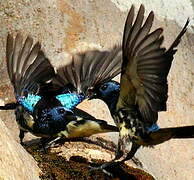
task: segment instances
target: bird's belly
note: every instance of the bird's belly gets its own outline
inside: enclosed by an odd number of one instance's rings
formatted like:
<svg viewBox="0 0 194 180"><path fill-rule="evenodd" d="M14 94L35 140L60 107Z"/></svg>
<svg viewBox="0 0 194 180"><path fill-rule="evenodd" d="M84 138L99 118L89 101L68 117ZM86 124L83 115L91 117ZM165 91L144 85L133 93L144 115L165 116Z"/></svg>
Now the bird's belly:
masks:
<svg viewBox="0 0 194 180"><path fill-rule="evenodd" d="M33 116L31 115L27 112L20 108L21 109L19 109L15 112L16 116L16 121L20 129L25 131L29 131L33 130L34 120Z"/></svg>
<svg viewBox="0 0 194 180"><path fill-rule="evenodd" d="M59 134L58 132L58 136L66 136L64 137L69 138L86 137L91 136L91 135L104 132L103 129L101 129L100 125L98 123L89 121L83 124L75 125L77 122L73 121L74 122L70 122L67 126L67 130L63 131L62 130Z"/></svg>

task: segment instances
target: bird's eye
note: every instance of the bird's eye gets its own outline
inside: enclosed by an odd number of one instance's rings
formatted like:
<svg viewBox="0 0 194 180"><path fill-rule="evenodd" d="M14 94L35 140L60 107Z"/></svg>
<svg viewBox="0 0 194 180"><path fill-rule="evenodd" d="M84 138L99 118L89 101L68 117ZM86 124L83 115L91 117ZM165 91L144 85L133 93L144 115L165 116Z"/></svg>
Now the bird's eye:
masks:
<svg viewBox="0 0 194 180"><path fill-rule="evenodd" d="M65 110L63 109L59 109L59 111L57 112L61 113L65 113Z"/></svg>
<svg viewBox="0 0 194 180"><path fill-rule="evenodd" d="M103 87L102 85L100 89L103 91L106 90L108 86L106 85L103 85Z"/></svg>

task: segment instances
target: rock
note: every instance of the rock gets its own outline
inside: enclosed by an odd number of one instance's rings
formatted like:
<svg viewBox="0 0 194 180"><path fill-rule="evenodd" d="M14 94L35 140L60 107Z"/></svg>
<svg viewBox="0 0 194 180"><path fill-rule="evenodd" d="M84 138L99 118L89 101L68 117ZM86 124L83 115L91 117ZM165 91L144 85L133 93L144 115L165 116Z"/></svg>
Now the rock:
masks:
<svg viewBox="0 0 194 180"><path fill-rule="evenodd" d="M16 142L5 125L0 118L0 179L5 180L9 179L12 180L38 180L39 178L40 170L37 165L37 164L34 159L30 156L22 146Z"/></svg>

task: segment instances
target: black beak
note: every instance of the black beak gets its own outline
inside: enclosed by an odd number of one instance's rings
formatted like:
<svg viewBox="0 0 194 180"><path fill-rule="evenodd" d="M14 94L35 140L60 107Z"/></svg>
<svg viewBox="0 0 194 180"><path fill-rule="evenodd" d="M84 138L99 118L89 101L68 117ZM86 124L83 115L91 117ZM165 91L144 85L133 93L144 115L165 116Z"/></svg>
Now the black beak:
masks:
<svg viewBox="0 0 194 180"><path fill-rule="evenodd" d="M96 93L94 88L92 87L90 87L87 92L88 96L87 94L88 101L89 100L97 98L97 93Z"/></svg>
<svg viewBox="0 0 194 180"><path fill-rule="evenodd" d="M89 100L97 98L97 93L93 93L95 92L91 93L88 94L88 98Z"/></svg>

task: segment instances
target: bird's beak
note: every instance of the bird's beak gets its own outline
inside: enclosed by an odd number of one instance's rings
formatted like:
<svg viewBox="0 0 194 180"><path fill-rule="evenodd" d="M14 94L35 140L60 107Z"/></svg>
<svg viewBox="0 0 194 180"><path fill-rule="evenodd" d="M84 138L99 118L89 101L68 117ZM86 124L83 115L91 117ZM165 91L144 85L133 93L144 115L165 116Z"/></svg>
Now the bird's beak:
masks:
<svg viewBox="0 0 194 180"><path fill-rule="evenodd" d="M89 100L94 99L97 97L97 93L91 92L93 93L89 93L88 96L88 98Z"/></svg>
<svg viewBox="0 0 194 180"><path fill-rule="evenodd" d="M89 100L94 99L97 97L97 93L95 91L93 87L90 87L88 90L87 95L88 93L87 97Z"/></svg>

